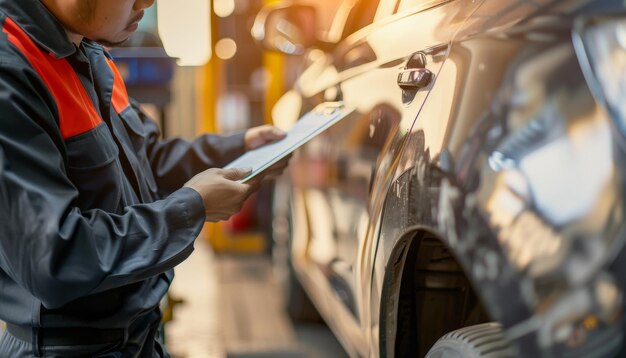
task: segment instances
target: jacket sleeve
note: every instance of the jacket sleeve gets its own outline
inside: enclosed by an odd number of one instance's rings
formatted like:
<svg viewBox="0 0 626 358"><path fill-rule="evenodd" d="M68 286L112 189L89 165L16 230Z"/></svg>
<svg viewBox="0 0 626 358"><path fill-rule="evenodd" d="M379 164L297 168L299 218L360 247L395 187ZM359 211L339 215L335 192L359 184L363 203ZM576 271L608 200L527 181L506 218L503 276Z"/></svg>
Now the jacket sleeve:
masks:
<svg viewBox="0 0 626 358"><path fill-rule="evenodd" d="M244 143L244 133L240 133L226 136L204 134L192 141L188 141L178 138L160 139L160 131L156 123L141 110L136 102L132 100L132 105L139 115L143 123L146 135L147 153L160 193L167 194L181 187L195 175L209 168L222 167L243 154L245 150Z"/></svg>
<svg viewBox="0 0 626 358"><path fill-rule="evenodd" d="M193 243L204 223L204 209L200 195L191 189L180 189L164 199L153 203L126 207L119 215L97 210L81 211L72 204L79 194L66 175L63 141L56 122L56 107L51 97L39 79L30 69L1 63L0 71L0 269L49 308L57 308L79 297L140 281L168 270L184 260L193 251Z"/></svg>

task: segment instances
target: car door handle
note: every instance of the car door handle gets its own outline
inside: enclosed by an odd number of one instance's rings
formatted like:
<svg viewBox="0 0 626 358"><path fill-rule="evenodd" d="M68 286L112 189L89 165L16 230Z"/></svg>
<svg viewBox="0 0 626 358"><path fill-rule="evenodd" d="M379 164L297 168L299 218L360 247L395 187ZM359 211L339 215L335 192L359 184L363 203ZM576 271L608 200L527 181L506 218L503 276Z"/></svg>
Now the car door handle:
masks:
<svg viewBox="0 0 626 358"><path fill-rule="evenodd" d="M422 68L414 68L412 69L403 69L398 75L397 83L400 88L404 90L417 90L425 87L429 84L432 77L432 73L428 69Z"/></svg>

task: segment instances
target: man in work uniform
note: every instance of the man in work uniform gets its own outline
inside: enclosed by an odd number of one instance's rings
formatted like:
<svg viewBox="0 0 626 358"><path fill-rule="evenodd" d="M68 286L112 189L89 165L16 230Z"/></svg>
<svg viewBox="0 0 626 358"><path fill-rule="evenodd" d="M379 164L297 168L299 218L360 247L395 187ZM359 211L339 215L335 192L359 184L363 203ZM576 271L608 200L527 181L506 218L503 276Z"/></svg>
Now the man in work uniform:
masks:
<svg viewBox="0 0 626 358"><path fill-rule="evenodd" d="M258 184L258 180L243 184L236 181L247 174L245 169L207 169L221 166L250 149L281 138L285 134L270 126L257 127L231 137L203 136L191 143L176 139L160 140L158 128L128 98L124 83L102 43L116 44L127 39L153 0L0 0L0 202L0 320L7 322L7 329L0 338L0 357L155 357L168 356L158 337L160 314L158 305L173 279L173 268L188 256L204 222L224 220L239 210L243 201ZM284 161L273 170L279 172L286 166Z"/></svg>

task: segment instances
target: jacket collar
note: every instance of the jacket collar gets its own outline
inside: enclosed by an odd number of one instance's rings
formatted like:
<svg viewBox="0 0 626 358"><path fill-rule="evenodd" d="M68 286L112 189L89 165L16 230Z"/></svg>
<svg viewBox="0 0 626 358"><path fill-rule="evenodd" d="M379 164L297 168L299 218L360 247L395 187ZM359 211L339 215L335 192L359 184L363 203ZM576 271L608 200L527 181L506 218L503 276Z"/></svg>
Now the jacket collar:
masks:
<svg viewBox="0 0 626 358"><path fill-rule="evenodd" d="M57 58L64 58L76 53L76 47L69 39L63 27L50 11L46 8L40 0L0 0L0 12L3 12L15 22L40 46L52 54Z"/></svg>

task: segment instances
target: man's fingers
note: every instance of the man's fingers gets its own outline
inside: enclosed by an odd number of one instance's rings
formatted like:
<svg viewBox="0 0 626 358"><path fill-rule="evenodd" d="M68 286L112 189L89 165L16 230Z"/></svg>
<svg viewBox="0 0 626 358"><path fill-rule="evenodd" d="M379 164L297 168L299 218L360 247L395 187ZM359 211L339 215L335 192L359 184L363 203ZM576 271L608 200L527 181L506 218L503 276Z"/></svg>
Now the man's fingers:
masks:
<svg viewBox="0 0 626 358"><path fill-rule="evenodd" d="M221 172L224 178L229 180L236 181L244 178L250 174L252 172L252 168L248 167L244 168L233 168L225 169Z"/></svg>
<svg viewBox="0 0 626 358"><path fill-rule="evenodd" d="M244 142L247 149L254 149L266 144L280 140L285 138L286 134L284 131L276 127L269 125L264 125L252 128L247 131L244 137Z"/></svg>
<svg viewBox="0 0 626 358"><path fill-rule="evenodd" d="M274 127L270 127L262 132L261 133L262 137L267 141L274 141L282 139L286 136L286 133L278 128Z"/></svg>
<svg viewBox="0 0 626 358"><path fill-rule="evenodd" d="M266 173L264 172L261 173L246 181L245 184L249 185L249 191L250 193L256 191L260 186Z"/></svg>
<svg viewBox="0 0 626 358"><path fill-rule="evenodd" d="M275 179L279 177L284 173L284 169L279 169L281 168L277 169L266 171L266 174L264 178L266 180L271 180Z"/></svg>
<svg viewBox="0 0 626 358"><path fill-rule="evenodd" d="M274 174L278 173L279 174L281 173L288 167L290 159L291 159L291 155L288 156L275 163L267 169L264 172L268 174Z"/></svg>

